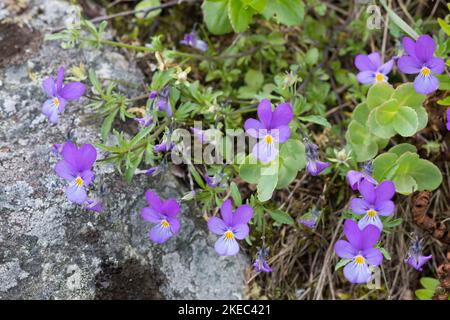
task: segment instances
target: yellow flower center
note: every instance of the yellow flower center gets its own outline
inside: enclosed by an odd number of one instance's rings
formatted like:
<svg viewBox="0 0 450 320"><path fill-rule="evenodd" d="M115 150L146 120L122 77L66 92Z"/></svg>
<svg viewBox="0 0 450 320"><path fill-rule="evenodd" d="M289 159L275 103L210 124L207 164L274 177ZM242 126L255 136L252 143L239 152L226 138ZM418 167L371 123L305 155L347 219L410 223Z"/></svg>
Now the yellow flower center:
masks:
<svg viewBox="0 0 450 320"><path fill-rule="evenodd" d="M423 67L421 71L424 76L429 76L431 74L431 70L429 68L425 67Z"/></svg>
<svg viewBox="0 0 450 320"><path fill-rule="evenodd" d="M167 220L162 220L161 224L163 228L168 228L170 226Z"/></svg>
<svg viewBox="0 0 450 320"><path fill-rule="evenodd" d="M77 177L75 180L76 185L80 187L83 186L83 181L81 177Z"/></svg>
<svg viewBox="0 0 450 320"><path fill-rule="evenodd" d="M365 260L363 256L359 255L357 257L356 255L355 262L355 263L359 265L364 264Z"/></svg>
<svg viewBox="0 0 450 320"><path fill-rule="evenodd" d="M384 77L383 74L379 73L377 73L375 77L375 79L377 82L381 82L384 81Z"/></svg>
<svg viewBox="0 0 450 320"><path fill-rule="evenodd" d="M58 107L60 103L58 98L56 96L53 100L53 104L57 107Z"/></svg>
<svg viewBox="0 0 450 320"><path fill-rule="evenodd" d="M266 143L267 144L269 145L273 143L273 137L270 135L266 135L264 138L264 139Z"/></svg>
<svg viewBox="0 0 450 320"><path fill-rule="evenodd" d="M232 240L234 237L234 235L232 231L230 230L229 230L225 232L225 238L228 240Z"/></svg>
<svg viewBox="0 0 450 320"><path fill-rule="evenodd" d="M377 211L372 209L371 209L367 211L367 215L370 217L375 217L377 215Z"/></svg>

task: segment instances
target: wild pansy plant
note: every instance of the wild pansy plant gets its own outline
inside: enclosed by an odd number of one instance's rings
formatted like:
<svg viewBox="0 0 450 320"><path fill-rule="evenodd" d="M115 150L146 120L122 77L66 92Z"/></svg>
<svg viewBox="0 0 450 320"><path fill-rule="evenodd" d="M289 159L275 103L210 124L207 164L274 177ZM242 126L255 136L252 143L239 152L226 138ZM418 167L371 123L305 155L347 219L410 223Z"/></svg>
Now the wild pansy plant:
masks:
<svg viewBox="0 0 450 320"><path fill-rule="evenodd" d="M358 69L360 71L357 75L357 79L360 83L365 84L373 84L381 82L388 82L388 75L391 71L393 67L394 63L393 58L384 64L382 64L380 55L377 51L368 55L359 54L355 58L355 65Z"/></svg>
<svg viewBox="0 0 450 320"><path fill-rule="evenodd" d="M84 94L86 89L85 85L79 82L71 82L64 85L63 83L64 79L64 67L60 67L57 74L56 83L53 77L48 77L43 81L42 86L44 91L50 99L46 100L42 106L42 110L43 114L47 116L50 122L57 123L59 118L59 114L64 111L68 101L77 100Z"/></svg>
<svg viewBox="0 0 450 320"><path fill-rule="evenodd" d="M403 38L402 44L407 54L401 57L398 61L398 67L401 72L408 74L418 74L414 82L414 88L418 93L425 94L431 93L437 90L439 86L439 81L435 75L443 73L445 68L445 64L444 59L434 56L434 53L436 45L433 39L428 35L422 35L415 41L408 37Z"/></svg>
<svg viewBox="0 0 450 320"><path fill-rule="evenodd" d="M58 162L55 167L55 171L58 176L70 182L65 192L68 199L73 202L78 204L82 204L88 200L85 188L88 187L94 178L94 174L91 169L97 158L97 153L95 148L90 144L82 144L79 148L73 143L69 141L64 144L61 153L63 159Z"/></svg>
<svg viewBox="0 0 450 320"><path fill-rule="evenodd" d="M374 185L377 185L378 183L372 176L371 177L373 169L373 165L371 161L368 161L362 165L361 171L351 170L347 171L346 177L347 181L352 189L353 190L358 190L359 186L362 181L366 180Z"/></svg>
<svg viewBox="0 0 450 320"><path fill-rule="evenodd" d="M380 229L380 232L383 228L383 224L379 216L389 216L393 214L395 210L395 204L391 200L395 194L395 187L392 181L386 180L375 187L369 180L363 180L359 185L358 190L361 192L362 198L355 198L350 201L350 208L356 215L364 215L364 217L359 220L358 224L361 229L365 228L368 225L373 225Z"/></svg>
<svg viewBox="0 0 450 320"><path fill-rule="evenodd" d="M218 254L222 256L231 256L236 255L239 251L239 243L235 240L244 240L249 234L249 230L248 223L253 216L253 209L248 205L242 205L237 208L235 212L233 212L231 198L224 201L221 207L221 214L222 218L214 217L209 218L207 223L209 231L220 236L220 237L215 244L215 249Z"/></svg>
<svg viewBox="0 0 450 320"><path fill-rule="evenodd" d="M334 251L340 258L344 259L340 266L345 265L343 272L347 280L352 283L366 283L370 280L372 273L370 267L379 266L383 260L383 256L380 250L374 246L379 240L381 233L380 229L379 229L373 225L368 225L361 230L355 221L349 219L344 222L344 233L348 241L342 240L338 240L334 247Z"/></svg>
<svg viewBox="0 0 450 320"><path fill-rule="evenodd" d="M146 200L149 206L141 209L141 216L144 220L155 224L149 233L149 239L158 244L161 244L165 242L171 237L178 233L180 229L180 222L177 216L180 210L180 207L177 201L173 198L163 201L159 197L155 192L148 190L145 195L146 196Z"/></svg>
<svg viewBox="0 0 450 320"><path fill-rule="evenodd" d="M306 153L307 165L307 169L309 173L313 176L317 176L318 175L330 165L330 163L328 162L323 162L318 159L319 155L318 150L319 150L317 145L313 143L312 143L307 140L305 143Z"/></svg>
<svg viewBox="0 0 450 320"><path fill-rule="evenodd" d="M427 256L423 256L422 253L422 240L417 237L412 241L407 257L405 260L406 263L418 271L423 271L423 265L431 259L432 259L432 255Z"/></svg>
<svg viewBox="0 0 450 320"><path fill-rule="evenodd" d="M255 271L258 272L262 272L269 273L273 271L271 267L269 265L267 261L267 258L269 254L269 250L265 246L263 241L263 244L261 248L257 251L257 255L255 261L253 265Z"/></svg>

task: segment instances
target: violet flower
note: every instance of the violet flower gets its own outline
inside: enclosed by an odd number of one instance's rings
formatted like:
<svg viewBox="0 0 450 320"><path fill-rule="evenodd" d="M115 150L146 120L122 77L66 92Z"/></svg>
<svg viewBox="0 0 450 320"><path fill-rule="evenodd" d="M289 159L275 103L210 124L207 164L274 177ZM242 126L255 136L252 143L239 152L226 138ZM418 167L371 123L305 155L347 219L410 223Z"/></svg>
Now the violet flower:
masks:
<svg viewBox="0 0 450 320"><path fill-rule="evenodd" d="M141 209L141 217L145 220L155 224L149 233L149 238L156 243L161 244L168 240L171 237L179 232L180 228L180 222L177 216L180 210L180 206L176 200L172 198L164 201L161 200L157 194L149 190L146 193L146 199L149 206Z"/></svg>
<svg viewBox="0 0 450 320"><path fill-rule="evenodd" d="M151 115L147 114L145 114L144 117L140 118L134 118L135 121L139 123L139 125L143 127L147 127L153 123L153 117Z"/></svg>
<svg viewBox="0 0 450 320"><path fill-rule="evenodd" d="M60 155L63 147L63 144L53 144L52 147L52 152L56 155Z"/></svg>
<svg viewBox="0 0 450 320"><path fill-rule="evenodd" d="M242 205L236 209L235 213L233 213L231 200L227 199L221 206L221 214L222 218L214 217L209 218L208 223L208 228L211 232L220 236L220 237L215 244L215 251L221 256L231 256L236 255L239 251L239 246L236 239L241 240L246 238L249 233L249 228L247 224L253 216L253 209L248 205Z"/></svg>
<svg viewBox="0 0 450 320"><path fill-rule="evenodd" d="M293 111L289 103L280 103L273 112L269 99L263 99L259 104L257 111L259 121L255 119L247 119L244 125L247 134L254 138L260 139L260 141L253 147L252 154L263 163L268 163L274 160L278 154L278 145L287 141L290 136L290 131L289 124L293 117Z"/></svg>
<svg viewBox="0 0 450 320"><path fill-rule="evenodd" d="M173 142L167 141L168 139L164 140L161 143L154 146L154 152L167 152L171 150L172 150L175 145Z"/></svg>
<svg viewBox="0 0 450 320"><path fill-rule="evenodd" d="M319 219L321 214L320 210L316 207L314 207L311 211L301 216L298 220L298 222L302 224L308 228L312 229L316 228L317 222Z"/></svg>
<svg viewBox="0 0 450 320"><path fill-rule="evenodd" d="M305 144L307 163L307 169L312 176L316 176L318 175L330 165L330 163L328 162L323 162L318 160L319 155L318 151L318 147L317 145L307 141Z"/></svg>
<svg viewBox="0 0 450 320"><path fill-rule="evenodd" d="M387 82L388 78L387 76L393 68L394 60L392 59L384 64L382 64L380 55L377 51L373 53L368 55L360 54L355 57L355 65L358 69L360 71L357 75L357 79L360 83L365 84L372 84L380 82Z"/></svg>
<svg viewBox="0 0 450 320"><path fill-rule="evenodd" d="M145 171L145 174L150 176L154 176L158 174L161 170L159 166L154 166L156 167L151 167Z"/></svg>
<svg viewBox="0 0 450 320"><path fill-rule="evenodd" d="M84 209L95 212L100 213L103 211L103 205L101 201L97 199L87 199L84 205L83 206Z"/></svg>
<svg viewBox="0 0 450 320"><path fill-rule="evenodd" d="M76 145L69 141L64 144L61 153L63 159L58 162L55 167L55 171L58 176L69 181L69 184L65 192L68 199L74 203L81 204L86 201L87 197L85 188L93 181L94 175L91 169L96 160L97 154L96 149L90 144L84 144L78 148Z"/></svg>
<svg viewBox="0 0 450 320"><path fill-rule="evenodd" d="M334 248L335 253L341 258L346 259L350 259L350 261L344 268L343 272L346 279L352 283L366 283L370 280L372 272L369 267L372 266L377 266L381 264L383 260L383 256L380 250L373 247L379 240L381 232L378 228L372 225L368 225L361 231L356 222L348 219L344 224L344 233L348 241L342 240L338 240L335 245Z"/></svg>
<svg viewBox="0 0 450 320"><path fill-rule="evenodd" d="M50 99L46 100L42 106L42 110L43 114L47 116L50 122L57 123L59 118L59 114L63 112L68 101L75 100L79 99L84 93L86 88L85 85L79 82L70 82L63 86L64 72L64 67L60 67L58 71L56 82L53 77L48 77L43 81L42 86L44 91Z"/></svg>
<svg viewBox="0 0 450 320"><path fill-rule="evenodd" d="M156 106L157 110L164 112L170 117L173 114L171 105L169 99L170 88L167 86L159 93L156 91L152 91L149 96L150 99L155 100L156 98Z"/></svg>
<svg viewBox="0 0 450 320"><path fill-rule="evenodd" d="M191 127L192 134L193 132L194 137L196 137L201 144L203 144L207 143L208 139L207 138L207 134L206 136L205 130L203 130L193 127L192 129Z"/></svg>
<svg viewBox="0 0 450 320"><path fill-rule="evenodd" d="M212 177L211 178L208 174L204 174L204 176L203 176L207 185L212 188L216 188L220 183L222 180L222 175L218 174L217 174Z"/></svg>
<svg viewBox="0 0 450 320"><path fill-rule="evenodd" d="M185 34L184 38L180 41L180 43L186 45L204 52L208 49L208 44L204 41L199 39L196 33L194 32L190 32L192 33Z"/></svg>
<svg viewBox="0 0 450 320"><path fill-rule="evenodd" d="M377 181L371 176L373 168L372 163L368 160L362 167L361 173L360 171L352 170L348 171L347 175L346 176L347 181L352 189L353 190L357 190L359 186L360 183L364 180L366 180L374 185L377 185Z"/></svg>
<svg viewBox="0 0 450 320"><path fill-rule="evenodd" d="M359 215L364 214L365 216L359 220L358 224L361 229L370 224L376 226L381 231L383 228L383 224L379 216L389 216L393 214L395 209L395 205L393 201L389 200L395 195L395 186L393 182L389 180L384 181L375 187L372 183L367 180L363 180L359 186L359 190L363 197L364 198L355 198L350 201L350 208L354 213Z"/></svg>
<svg viewBox="0 0 450 320"><path fill-rule="evenodd" d="M448 108L446 114L447 121L446 124L447 130L450 131L450 108Z"/></svg>
<svg viewBox="0 0 450 320"><path fill-rule="evenodd" d="M422 245L421 240L416 237L413 241L409 250L407 259L405 259L405 262L418 271L423 271L423 270L422 266L428 261L432 258L432 255L427 256L423 256L422 253Z"/></svg>
<svg viewBox="0 0 450 320"><path fill-rule="evenodd" d="M407 55L402 56L398 61L398 67L403 73L410 74L418 74L414 82L414 88L416 92L423 94L428 94L438 89L439 85L439 81L434 74L441 74L445 68L445 63L443 59L438 57L433 57L435 49L435 41L428 35L421 35L415 42L408 37L404 37L402 43Z"/></svg>
<svg viewBox="0 0 450 320"><path fill-rule="evenodd" d="M258 272L263 272L268 273L272 272L272 268L268 265L267 259L269 252L267 248L264 245L258 250L257 255L255 261L253 265L255 271Z"/></svg>

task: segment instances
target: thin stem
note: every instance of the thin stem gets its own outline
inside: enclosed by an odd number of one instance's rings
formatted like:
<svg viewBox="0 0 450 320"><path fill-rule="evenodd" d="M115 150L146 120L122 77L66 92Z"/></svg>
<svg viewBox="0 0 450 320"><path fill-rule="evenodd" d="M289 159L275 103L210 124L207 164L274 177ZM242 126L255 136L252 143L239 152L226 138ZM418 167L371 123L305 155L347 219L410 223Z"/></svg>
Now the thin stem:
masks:
<svg viewBox="0 0 450 320"><path fill-rule="evenodd" d="M79 40L84 41L91 42L95 43L108 45L131 49L139 51L152 52L155 50L144 46L140 46L128 44L125 43L108 40L104 40L87 38L82 38Z"/></svg>

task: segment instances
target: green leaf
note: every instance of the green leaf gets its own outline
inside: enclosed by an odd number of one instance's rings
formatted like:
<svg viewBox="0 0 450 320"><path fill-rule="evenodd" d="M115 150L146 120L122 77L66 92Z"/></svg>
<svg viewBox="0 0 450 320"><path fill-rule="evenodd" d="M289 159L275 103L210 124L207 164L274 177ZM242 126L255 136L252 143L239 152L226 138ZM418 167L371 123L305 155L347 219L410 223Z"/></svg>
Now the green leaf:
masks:
<svg viewBox="0 0 450 320"><path fill-rule="evenodd" d="M335 272L337 271L346 265L353 260L351 259L341 259L336 265L334 270Z"/></svg>
<svg viewBox="0 0 450 320"><path fill-rule="evenodd" d="M440 282L436 279L429 277L422 277L420 280L421 285L426 289L431 290L434 292L436 288L439 284Z"/></svg>
<svg viewBox="0 0 450 320"><path fill-rule="evenodd" d="M393 127L400 135L404 137L408 137L413 135L417 132L418 124L418 117L416 112L412 108L403 106L399 110L397 114L393 123Z"/></svg>
<svg viewBox="0 0 450 320"><path fill-rule="evenodd" d="M446 106L450 105L450 96L449 96L445 98L437 101L438 104L441 105Z"/></svg>
<svg viewBox="0 0 450 320"><path fill-rule="evenodd" d="M228 17L228 0L214 1L207 1L209 0L203 2L202 7L203 15L205 23L207 27L210 32L216 35L220 35L228 33L233 30Z"/></svg>
<svg viewBox="0 0 450 320"><path fill-rule="evenodd" d="M381 247L379 247L379 249L383 255L386 260L390 261L391 259L391 257L389 253L385 248Z"/></svg>
<svg viewBox="0 0 450 320"><path fill-rule="evenodd" d="M437 20L443 31L449 36L450 36L450 26L449 24L445 22L446 21L440 18L437 19Z"/></svg>
<svg viewBox="0 0 450 320"><path fill-rule="evenodd" d="M407 106L413 108L417 107L422 106L426 98L426 95L420 94L415 91L413 83L408 82L400 85L395 90L391 98L398 99L398 106Z"/></svg>
<svg viewBox="0 0 450 320"><path fill-rule="evenodd" d="M135 10L142 10L154 7L157 7L161 5L160 0L144 0L140 2L135 6ZM145 19L149 19L153 18L157 16L161 13L161 8L157 10L151 11L146 14L148 15L145 15L145 12L138 12L135 14L137 18L141 19L145 17Z"/></svg>
<svg viewBox="0 0 450 320"><path fill-rule="evenodd" d="M240 166L239 172L239 176L247 182L253 184L257 184L260 178L261 174L261 167L258 161L254 158L252 154L251 154L246 157L244 161Z"/></svg>
<svg viewBox="0 0 450 320"><path fill-rule="evenodd" d="M387 12L393 23L395 24L406 33L414 39L417 39L419 36L415 30L413 29L402 19L389 7L387 5L385 0L380 0L381 3Z"/></svg>
<svg viewBox="0 0 450 320"><path fill-rule="evenodd" d="M417 181L418 185L418 191L429 190L434 190L438 188L442 182L442 175L438 167L429 161L424 159L418 159L413 167L409 171L412 177Z"/></svg>
<svg viewBox="0 0 450 320"><path fill-rule="evenodd" d="M254 14L255 10L250 7L245 5L242 0L228 0L228 16L232 26L235 32L242 32L246 30L251 22Z"/></svg>
<svg viewBox="0 0 450 320"><path fill-rule="evenodd" d="M304 3L300 0L269 0L262 14L268 19L274 17L280 23L284 24L288 26L300 25L303 21L305 13Z"/></svg>
<svg viewBox="0 0 450 320"><path fill-rule="evenodd" d="M250 6L258 12L262 12L266 6L268 0L243 0L246 5Z"/></svg>
<svg viewBox="0 0 450 320"><path fill-rule="evenodd" d="M287 213L281 210L276 210L274 211L270 211L269 214L272 219L277 222L281 224L293 225L295 222L293 218Z"/></svg>
<svg viewBox="0 0 450 320"><path fill-rule="evenodd" d="M319 56L319 51L317 48L313 47L314 48L309 49L306 54L305 57L305 61L309 66L313 66L314 65L318 62Z"/></svg>
<svg viewBox="0 0 450 320"><path fill-rule="evenodd" d="M278 182L278 174L264 174L262 173L257 185L257 192L258 200L262 202L264 202L270 200ZM264 170L261 171L264 172Z"/></svg>
<svg viewBox="0 0 450 320"><path fill-rule="evenodd" d="M419 289L415 291L415 293L416 297L420 300L432 300L432 299L434 295L434 291L426 289Z"/></svg>
<svg viewBox="0 0 450 320"><path fill-rule="evenodd" d="M382 104L386 101L390 99L394 92L393 88L390 84L382 82L383 83L379 83L372 85L372 86L369 90L367 96L367 105L370 110Z"/></svg>
<svg viewBox="0 0 450 320"><path fill-rule="evenodd" d="M356 156L356 160L359 162L369 160L373 158L377 155L378 150L378 146L376 141L372 137L367 128L361 124L355 121L351 121L346 134L346 138L352 146L352 149Z"/></svg>
<svg viewBox="0 0 450 320"><path fill-rule="evenodd" d="M244 81L248 87L249 87L255 90L255 91L259 90L262 86L264 82L264 76L261 71L253 69L249 69L245 75Z"/></svg>
<svg viewBox="0 0 450 320"><path fill-rule="evenodd" d="M298 119L304 122L318 124L327 128L331 128L331 124L329 123L327 119L321 116L315 115L310 115L308 116L304 116L298 117Z"/></svg>
<svg viewBox="0 0 450 320"><path fill-rule="evenodd" d="M387 124L383 125L379 123L378 118L379 118L378 113L383 112L380 108L376 108L370 112L369 117L367 123L367 125L371 133L380 138L386 139L390 139L391 137L395 136L396 133L391 124ZM388 115L385 111L383 115L379 117L382 117Z"/></svg>
<svg viewBox="0 0 450 320"><path fill-rule="evenodd" d="M233 199L235 206L239 206L242 205L242 199L238 188L235 182L231 182L230 187L231 195Z"/></svg>
<svg viewBox="0 0 450 320"><path fill-rule="evenodd" d="M410 144L406 143L402 143L395 146L388 150L389 153L393 153L397 155L399 157L406 152L417 153L417 148L414 146Z"/></svg>
<svg viewBox="0 0 450 320"><path fill-rule="evenodd" d="M112 124L119 110L120 109L116 109L110 113L104 120L101 127L101 136L103 141L107 141L109 134L111 130Z"/></svg>
<svg viewBox="0 0 450 320"><path fill-rule="evenodd" d="M416 180L409 175L397 175L391 180L395 183L396 192L406 195L410 194L418 189L418 186Z"/></svg>
<svg viewBox="0 0 450 320"><path fill-rule="evenodd" d="M373 170L372 174L374 179L379 182L381 182L386 179L390 179L390 172L397 166L396 161L398 158L398 156L392 153L383 153L374 159L373 164Z"/></svg>
<svg viewBox="0 0 450 320"><path fill-rule="evenodd" d="M357 105L353 111L352 115L352 119L360 123L361 124L365 125L368 119L370 111L366 103L361 103Z"/></svg>
<svg viewBox="0 0 450 320"><path fill-rule="evenodd" d="M400 109L399 106L398 101L395 99L389 99L371 112L371 113L375 113L376 110L376 119L379 124L383 126L387 125L391 123L392 123Z"/></svg>

